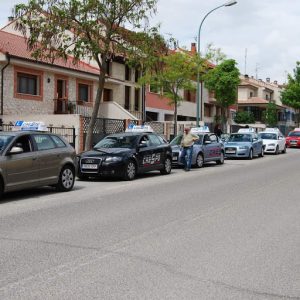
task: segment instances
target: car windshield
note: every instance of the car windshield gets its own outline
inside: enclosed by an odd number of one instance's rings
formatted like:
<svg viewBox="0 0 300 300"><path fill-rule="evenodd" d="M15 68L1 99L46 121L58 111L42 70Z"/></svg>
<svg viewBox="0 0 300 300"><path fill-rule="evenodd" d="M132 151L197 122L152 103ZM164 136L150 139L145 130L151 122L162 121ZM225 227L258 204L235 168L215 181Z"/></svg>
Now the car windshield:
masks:
<svg viewBox="0 0 300 300"><path fill-rule="evenodd" d="M10 142L13 138L13 136L7 135L0 135L0 151L2 151Z"/></svg>
<svg viewBox="0 0 300 300"><path fill-rule="evenodd" d="M291 132L287 135L289 136L296 137L300 137L300 131L293 131L295 132Z"/></svg>
<svg viewBox="0 0 300 300"><path fill-rule="evenodd" d="M251 135L249 134L234 134L230 135L230 136L228 140L230 142L251 142Z"/></svg>
<svg viewBox="0 0 300 300"><path fill-rule="evenodd" d="M259 136L263 139L273 140L277 140L277 135L274 133L260 133Z"/></svg>
<svg viewBox="0 0 300 300"><path fill-rule="evenodd" d="M136 145L137 136L133 136L110 136L106 137L99 142L93 147L97 149L100 148L134 148Z"/></svg>

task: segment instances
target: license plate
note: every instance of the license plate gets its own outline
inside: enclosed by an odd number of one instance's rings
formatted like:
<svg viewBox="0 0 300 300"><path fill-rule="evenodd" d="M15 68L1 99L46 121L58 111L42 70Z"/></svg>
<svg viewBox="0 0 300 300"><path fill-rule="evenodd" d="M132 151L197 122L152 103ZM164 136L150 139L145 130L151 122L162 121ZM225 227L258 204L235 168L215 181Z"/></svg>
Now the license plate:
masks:
<svg viewBox="0 0 300 300"><path fill-rule="evenodd" d="M96 164L82 164L82 169L98 169L98 165Z"/></svg>
<svg viewBox="0 0 300 300"><path fill-rule="evenodd" d="M234 150L226 150L226 153L229 154L235 154L237 152Z"/></svg>
<svg viewBox="0 0 300 300"><path fill-rule="evenodd" d="M178 161L178 156L173 156L172 159L174 161Z"/></svg>

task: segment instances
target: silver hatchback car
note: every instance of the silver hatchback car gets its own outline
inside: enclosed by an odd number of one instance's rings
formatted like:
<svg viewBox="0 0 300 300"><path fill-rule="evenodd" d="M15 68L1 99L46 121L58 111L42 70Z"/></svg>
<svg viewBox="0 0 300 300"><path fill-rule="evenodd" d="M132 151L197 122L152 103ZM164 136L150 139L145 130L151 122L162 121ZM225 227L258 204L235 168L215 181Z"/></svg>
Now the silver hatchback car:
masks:
<svg viewBox="0 0 300 300"><path fill-rule="evenodd" d="M218 164L224 164L224 147L223 145L216 135L212 133L206 132L201 133L193 132L194 134L198 135L199 139L195 142L193 148L192 161L192 165L196 167L201 168L206 162L214 161ZM170 143L172 150L172 165L182 165L182 162L180 161L182 149L180 145L182 138L182 134L177 135Z"/></svg>
<svg viewBox="0 0 300 300"><path fill-rule="evenodd" d="M49 133L29 131L13 131L11 132L0 132L0 198L4 192L6 192L47 185L54 186L59 191L68 191L72 189L75 181L75 161L76 157L74 148L60 136L55 134Z"/></svg>

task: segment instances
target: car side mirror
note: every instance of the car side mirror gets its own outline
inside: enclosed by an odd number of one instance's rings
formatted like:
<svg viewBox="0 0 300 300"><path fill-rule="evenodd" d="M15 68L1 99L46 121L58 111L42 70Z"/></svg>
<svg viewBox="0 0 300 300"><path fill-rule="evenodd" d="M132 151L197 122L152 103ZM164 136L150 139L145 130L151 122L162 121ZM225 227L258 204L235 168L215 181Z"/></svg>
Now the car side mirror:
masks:
<svg viewBox="0 0 300 300"><path fill-rule="evenodd" d="M15 147L17 146L13 147L12 148L8 153L9 155L10 153L10 155L23 153L24 149L23 151L23 148L19 147Z"/></svg>

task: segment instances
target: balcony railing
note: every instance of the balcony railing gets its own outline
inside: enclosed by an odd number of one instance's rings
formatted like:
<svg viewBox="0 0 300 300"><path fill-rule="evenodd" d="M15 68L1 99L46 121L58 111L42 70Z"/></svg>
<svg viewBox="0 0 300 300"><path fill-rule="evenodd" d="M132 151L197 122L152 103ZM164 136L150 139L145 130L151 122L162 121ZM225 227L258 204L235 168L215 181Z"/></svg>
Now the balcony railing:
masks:
<svg viewBox="0 0 300 300"><path fill-rule="evenodd" d="M75 101L71 101L68 99L54 99L54 114L79 114L86 117L90 117L92 115L93 107L94 106L88 106L90 105L84 103L80 104ZM130 111L132 110L128 111L137 118L141 120L143 119L143 112L141 111ZM100 115L100 110L99 113L98 117L102 117Z"/></svg>

